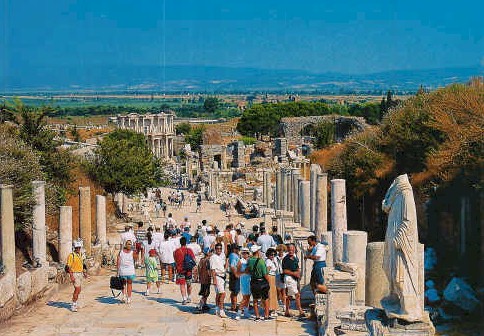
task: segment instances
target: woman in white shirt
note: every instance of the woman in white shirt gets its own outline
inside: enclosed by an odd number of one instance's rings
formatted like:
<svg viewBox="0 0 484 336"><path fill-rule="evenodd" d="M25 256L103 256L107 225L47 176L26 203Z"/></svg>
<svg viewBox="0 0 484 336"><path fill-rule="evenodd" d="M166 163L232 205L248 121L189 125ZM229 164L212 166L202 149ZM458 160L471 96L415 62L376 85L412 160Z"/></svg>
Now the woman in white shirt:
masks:
<svg viewBox="0 0 484 336"><path fill-rule="evenodd" d="M134 260L132 246L133 245L131 240L127 240L125 243L123 248L118 255L117 260L117 270L118 276L125 280L126 285L123 291L123 296L122 301L126 300L127 304L131 303L132 286L132 282L135 278L135 273Z"/></svg>
<svg viewBox="0 0 484 336"><path fill-rule="evenodd" d="M281 244L276 247L277 254L273 261L276 266L276 286L279 302L284 311L285 309L286 291L285 293L286 286L284 282L284 276L282 268L282 261L285 256L287 249L286 245Z"/></svg>
<svg viewBox="0 0 484 336"><path fill-rule="evenodd" d="M277 251L270 247L266 252L266 265L269 277L269 310L272 316L277 316L276 312L278 307L277 295L276 280L275 281L277 271L277 267L274 261L275 256Z"/></svg>

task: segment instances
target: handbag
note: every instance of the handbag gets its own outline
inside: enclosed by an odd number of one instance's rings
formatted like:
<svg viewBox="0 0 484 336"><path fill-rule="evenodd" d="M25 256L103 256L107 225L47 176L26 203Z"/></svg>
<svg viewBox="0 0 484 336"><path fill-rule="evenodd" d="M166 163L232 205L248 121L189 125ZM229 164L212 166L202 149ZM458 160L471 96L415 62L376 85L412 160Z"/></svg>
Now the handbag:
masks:
<svg viewBox="0 0 484 336"><path fill-rule="evenodd" d="M118 297L124 289L125 282L124 279L118 276L111 276L110 281L110 288L114 297ZM121 292L116 295L114 294L114 290L118 290Z"/></svg>

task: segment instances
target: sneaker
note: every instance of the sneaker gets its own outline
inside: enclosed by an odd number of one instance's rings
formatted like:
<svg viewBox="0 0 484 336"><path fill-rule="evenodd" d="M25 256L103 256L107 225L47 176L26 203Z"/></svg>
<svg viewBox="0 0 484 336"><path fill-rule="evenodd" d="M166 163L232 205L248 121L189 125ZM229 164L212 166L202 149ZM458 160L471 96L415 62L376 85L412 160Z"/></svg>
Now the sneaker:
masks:
<svg viewBox="0 0 484 336"><path fill-rule="evenodd" d="M256 322L261 322L262 321L260 317L255 317L254 320Z"/></svg>
<svg viewBox="0 0 484 336"><path fill-rule="evenodd" d="M189 296L186 300L187 303L191 303L191 299Z"/></svg>
<svg viewBox="0 0 484 336"><path fill-rule="evenodd" d="M238 310L236 315L235 320L240 320L241 319L241 315L243 313L239 310Z"/></svg>
<svg viewBox="0 0 484 336"><path fill-rule="evenodd" d="M188 302L188 301L184 299L182 302L182 305L186 305Z"/></svg>
<svg viewBox="0 0 484 336"><path fill-rule="evenodd" d="M157 294L160 294L160 289L158 287L157 291Z"/></svg>
<svg viewBox="0 0 484 336"><path fill-rule="evenodd" d="M219 315L221 318L227 318L227 315L226 315L224 310L220 310Z"/></svg>
<svg viewBox="0 0 484 336"><path fill-rule="evenodd" d="M71 306L71 311L73 312L77 312L78 310L77 303L72 303Z"/></svg>
<svg viewBox="0 0 484 336"><path fill-rule="evenodd" d="M131 297L128 297L126 301L127 304L131 304Z"/></svg>
<svg viewBox="0 0 484 336"><path fill-rule="evenodd" d="M149 290L148 289L145 293L145 296L149 296L150 294Z"/></svg>
<svg viewBox="0 0 484 336"><path fill-rule="evenodd" d="M271 313L270 316L271 317L276 318L278 315L275 311Z"/></svg>

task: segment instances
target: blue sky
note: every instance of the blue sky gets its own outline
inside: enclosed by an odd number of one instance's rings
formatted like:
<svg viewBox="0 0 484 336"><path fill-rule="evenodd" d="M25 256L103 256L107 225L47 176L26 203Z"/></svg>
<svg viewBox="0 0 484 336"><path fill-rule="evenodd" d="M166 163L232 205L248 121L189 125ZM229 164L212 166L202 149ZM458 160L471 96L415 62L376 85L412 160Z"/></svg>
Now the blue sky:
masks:
<svg viewBox="0 0 484 336"><path fill-rule="evenodd" d="M370 1L318 0L307 1L269 0L215 0L211 1L155 0L1 0L0 67L44 66L123 65L201 65L279 69L300 69L316 72L368 73L390 70L473 66L484 63L484 26L482 18L484 11L484 1L410 0L403 1L381 0Z"/></svg>

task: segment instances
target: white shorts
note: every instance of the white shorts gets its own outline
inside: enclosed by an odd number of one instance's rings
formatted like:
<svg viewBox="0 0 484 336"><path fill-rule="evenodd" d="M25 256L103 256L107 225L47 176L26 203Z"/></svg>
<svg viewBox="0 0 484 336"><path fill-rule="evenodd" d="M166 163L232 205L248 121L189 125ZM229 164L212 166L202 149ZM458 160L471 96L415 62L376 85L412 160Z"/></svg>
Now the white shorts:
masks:
<svg viewBox="0 0 484 336"><path fill-rule="evenodd" d="M286 274L285 279L285 283L287 290L287 295L290 296L294 296L299 293L298 288L298 284L296 280L290 276Z"/></svg>
<svg viewBox="0 0 484 336"><path fill-rule="evenodd" d="M216 276L217 284L218 285L214 285L215 291L216 294L225 293L225 286L226 280L223 278L219 276Z"/></svg>

